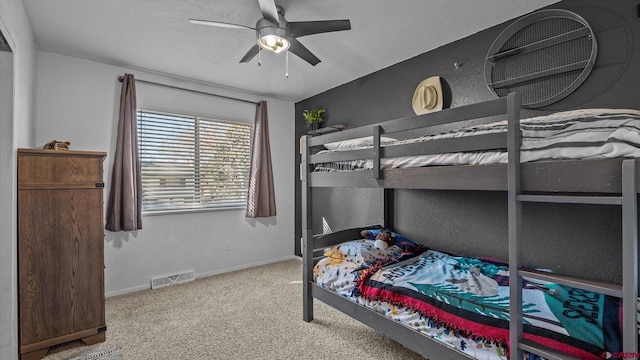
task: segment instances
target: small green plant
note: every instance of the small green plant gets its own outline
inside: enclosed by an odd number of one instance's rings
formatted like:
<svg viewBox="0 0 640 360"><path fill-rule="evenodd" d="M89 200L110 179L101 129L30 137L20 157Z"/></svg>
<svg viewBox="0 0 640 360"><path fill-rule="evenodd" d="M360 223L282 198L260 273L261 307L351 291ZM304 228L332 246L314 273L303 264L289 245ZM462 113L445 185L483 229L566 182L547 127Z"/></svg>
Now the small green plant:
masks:
<svg viewBox="0 0 640 360"><path fill-rule="evenodd" d="M307 127L311 126L313 127L317 127L319 123L323 122L324 120L322 116L325 111L324 109L319 109L317 110L304 110L303 113Z"/></svg>

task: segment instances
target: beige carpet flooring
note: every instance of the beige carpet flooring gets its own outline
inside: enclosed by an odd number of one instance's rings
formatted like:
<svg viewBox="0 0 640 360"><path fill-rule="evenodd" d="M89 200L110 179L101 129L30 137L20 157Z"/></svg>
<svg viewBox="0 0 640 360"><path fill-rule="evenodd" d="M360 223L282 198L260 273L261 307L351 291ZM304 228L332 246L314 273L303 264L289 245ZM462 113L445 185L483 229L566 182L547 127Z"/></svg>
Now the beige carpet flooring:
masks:
<svg viewBox="0 0 640 360"><path fill-rule="evenodd" d="M205 278L185 284L108 298L106 302L107 338L106 342L90 346L78 345L74 347L66 346L53 350L45 360L62 360L108 348L116 344L121 347L125 360L197 359L300 359L333 360L350 359L419 360L424 358L393 341L383 337L370 328L318 301L314 301L314 322L307 323L302 320L302 305L301 262L296 259Z"/></svg>

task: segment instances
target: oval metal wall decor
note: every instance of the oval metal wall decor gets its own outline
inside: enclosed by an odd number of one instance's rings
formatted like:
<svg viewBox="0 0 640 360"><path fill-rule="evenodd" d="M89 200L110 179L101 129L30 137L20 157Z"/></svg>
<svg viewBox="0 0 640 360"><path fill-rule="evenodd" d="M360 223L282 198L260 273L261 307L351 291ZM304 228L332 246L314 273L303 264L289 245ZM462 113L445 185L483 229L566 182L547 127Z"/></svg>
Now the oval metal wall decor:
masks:
<svg viewBox="0 0 640 360"><path fill-rule="evenodd" d="M501 98L512 92L521 93L523 107L532 108L542 107L556 102L569 95L583 83L589 75L595 63L597 55L597 42L593 31L587 22L580 16L567 10L554 9L534 12L517 20L506 28L496 39L488 51L484 66L485 80L490 90Z"/></svg>

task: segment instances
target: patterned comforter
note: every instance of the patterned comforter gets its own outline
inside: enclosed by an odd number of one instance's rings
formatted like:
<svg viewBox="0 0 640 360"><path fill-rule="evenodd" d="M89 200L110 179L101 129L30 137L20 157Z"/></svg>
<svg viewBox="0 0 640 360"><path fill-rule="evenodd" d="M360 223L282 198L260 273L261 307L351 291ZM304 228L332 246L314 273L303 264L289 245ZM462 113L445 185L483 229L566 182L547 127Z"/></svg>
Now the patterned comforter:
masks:
<svg viewBox="0 0 640 360"><path fill-rule="evenodd" d="M365 299L383 301L414 310L439 325L472 339L482 339L508 345L509 297L508 265L496 262L450 255L429 249L418 257L383 267L375 266L364 272L358 280L359 295ZM524 337L582 359L602 359L602 353L621 351L621 300L600 294L550 283L530 280L525 278L523 288L523 318Z"/></svg>
<svg viewBox="0 0 640 360"><path fill-rule="evenodd" d="M356 284L362 271L381 261L396 260L418 255L423 249L410 250L395 245L383 250L376 249L373 239L346 242L328 249L324 253L325 257L318 262L314 268L314 282L319 285L338 294L347 299L377 312L433 339L445 345L452 347L474 359L493 360L507 360L505 345L477 337L465 336L464 332L458 331L440 324L408 306L399 305L380 300L366 299L357 295L357 289Z"/></svg>

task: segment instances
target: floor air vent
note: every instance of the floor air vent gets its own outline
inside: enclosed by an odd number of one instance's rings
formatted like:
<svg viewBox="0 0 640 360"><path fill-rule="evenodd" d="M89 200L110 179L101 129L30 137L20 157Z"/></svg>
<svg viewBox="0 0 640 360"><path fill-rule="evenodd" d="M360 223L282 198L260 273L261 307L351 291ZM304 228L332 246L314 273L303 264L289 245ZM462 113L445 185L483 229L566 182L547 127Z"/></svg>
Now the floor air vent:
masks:
<svg viewBox="0 0 640 360"><path fill-rule="evenodd" d="M195 279L194 271L187 272L165 276L151 279L151 289L157 289L173 285L175 285L192 281Z"/></svg>

